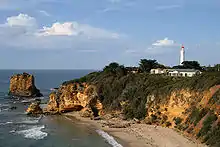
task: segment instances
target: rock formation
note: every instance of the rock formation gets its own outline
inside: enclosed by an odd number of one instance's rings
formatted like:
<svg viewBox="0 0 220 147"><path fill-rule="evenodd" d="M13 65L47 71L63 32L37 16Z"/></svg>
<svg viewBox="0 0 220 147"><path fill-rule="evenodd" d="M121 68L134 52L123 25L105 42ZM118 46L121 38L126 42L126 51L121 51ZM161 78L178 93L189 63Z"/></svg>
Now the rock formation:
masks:
<svg viewBox="0 0 220 147"><path fill-rule="evenodd" d="M46 111L53 114L56 113L63 113L73 111L81 111L81 116L85 117L98 116L100 112L102 109L102 105L98 99L98 95L96 91L96 87L91 85L89 86L85 84L73 83L72 83L65 85L61 85L59 89L55 92L50 93L50 98Z"/></svg>
<svg viewBox="0 0 220 147"><path fill-rule="evenodd" d="M212 87L208 90L198 92L193 90L186 89L182 89L174 91L172 91L170 95L167 95L167 103L157 102L156 99L160 99L160 97L164 97L164 95L149 95L147 98L147 102L146 106L147 110L147 114L145 119L145 123L150 124L161 125L165 127L170 127L178 129L191 136L198 137L204 133L204 128L212 130L216 128L216 127L220 125L220 103L219 105L220 84ZM211 126L204 126L209 125Z"/></svg>
<svg viewBox="0 0 220 147"><path fill-rule="evenodd" d="M38 89L37 89L35 85L34 76L27 73L22 73L24 74L19 74L13 75L10 79L10 84L9 95L17 96L22 97L38 97L42 96L42 95Z"/></svg>
<svg viewBox="0 0 220 147"><path fill-rule="evenodd" d="M34 102L30 105L26 111L28 115L36 115L44 113L43 112L43 111L40 107L40 101L35 101L37 102Z"/></svg>

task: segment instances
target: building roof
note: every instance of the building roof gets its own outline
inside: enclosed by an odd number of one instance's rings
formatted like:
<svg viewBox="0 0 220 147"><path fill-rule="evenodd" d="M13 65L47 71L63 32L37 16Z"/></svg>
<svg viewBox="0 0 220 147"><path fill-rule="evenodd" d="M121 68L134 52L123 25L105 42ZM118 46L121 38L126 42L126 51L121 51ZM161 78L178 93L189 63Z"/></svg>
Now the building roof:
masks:
<svg viewBox="0 0 220 147"><path fill-rule="evenodd" d="M180 72L196 72L200 70L190 69L168 69L169 72L177 71Z"/></svg>

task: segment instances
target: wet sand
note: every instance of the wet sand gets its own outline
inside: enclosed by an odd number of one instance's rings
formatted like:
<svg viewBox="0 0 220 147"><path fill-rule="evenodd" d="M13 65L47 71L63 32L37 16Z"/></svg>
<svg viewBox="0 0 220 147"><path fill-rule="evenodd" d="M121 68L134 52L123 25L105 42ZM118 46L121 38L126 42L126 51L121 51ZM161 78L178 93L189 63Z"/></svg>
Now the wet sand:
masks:
<svg viewBox="0 0 220 147"><path fill-rule="evenodd" d="M119 143L125 147L206 147L206 146L202 144L196 143L186 138L175 131L173 129L165 128L158 126L157 127L152 125L141 124L133 123L127 127L123 128L110 128L105 125L107 121L105 120L92 120L89 118L83 118L76 112L73 112L65 114L69 118L73 117L78 120L79 120L80 124L82 124L96 127L96 128L104 131L115 137L115 138L118 142ZM119 123L125 123L128 121L122 121Z"/></svg>

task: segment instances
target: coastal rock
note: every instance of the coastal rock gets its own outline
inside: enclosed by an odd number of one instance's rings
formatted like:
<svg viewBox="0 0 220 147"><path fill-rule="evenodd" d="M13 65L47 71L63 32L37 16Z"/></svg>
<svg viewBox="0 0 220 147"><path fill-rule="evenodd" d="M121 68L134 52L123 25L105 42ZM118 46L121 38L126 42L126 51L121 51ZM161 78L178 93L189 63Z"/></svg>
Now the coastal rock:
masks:
<svg viewBox="0 0 220 147"><path fill-rule="evenodd" d="M22 73L24 74L18 74L14 75L10 78L10 82L9 95L23 97L39 97L43 95L40 93L39 89L37 89L35 85L34 76L27 73Z"/></svg>
<svg viewBox="0 0 220 147"><path fill-rule="evenodd" d="M40 101L35 101L37 102L34 102L30 105L26 111L28 115L36 115L44 113L43 112L43 111L40 107Z"/></svg>
<svg viewBox="0 0 220 147"><path fill-rule="evenodd" d="M54 113L55 114L59 112L58 97L56 93L54 92L52 92L49 97L49 103L48 101L47 107L45 111L47 111L49 113Z"/></svg>
<svg viewBox="0 0 220 147"><path fill-rule="evenodd" d="M81 113L79 113L81 117L91 117L89 118L93 117L93 111L89 108L84 108L79 112Z"/></svg>
<svg viewBox="0 0 220 147"><path fill-rule="evenodd" d="M47 112L50 113L63 113L73 111L81 111L80 114L84 117L98 116L103 107L101 103L98 99L98 95L96 91L96 87L92 85L87 86L84 82L83 84L77 83L68 83L70 84L60 86L60 87L56 92L52 92L50 95L50 99L47 108Z"/></svg>

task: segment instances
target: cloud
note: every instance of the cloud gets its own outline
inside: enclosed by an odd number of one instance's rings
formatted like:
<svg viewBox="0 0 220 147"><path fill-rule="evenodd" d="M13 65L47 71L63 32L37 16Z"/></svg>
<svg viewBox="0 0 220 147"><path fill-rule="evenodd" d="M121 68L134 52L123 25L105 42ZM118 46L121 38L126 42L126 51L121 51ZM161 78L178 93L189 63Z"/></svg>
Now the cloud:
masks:
<svg viewBox="0 0 220 147"><path fill-rule="evenodd" d="M156 42L152 44L152 46L161 47L170 47L179 45L177 44L176 44L174 40L170 40L167 38L166 38L162 40L157 40Z"/></svg>
<svg viewBox="0 0 220 147"><path fill-rule="evenodd" d="M166 10L178 8L183 7L180 5L163 5L161 6L157 6L155 9L159 11L162 10Z"/></svg>
<svg viewBox="0 0 220 147"><path fill-rule="evenodd" d="M51 14L44 10L39 10L38 12L44 15L45 16L49 17L50 15L51 17Z"/></svg>
<svg viewBox="0 0 220 147"><path fill-rule="evenodd" d="M58 23L54 23L51 27L45 27L39 31L38 35L41 36L84 36L90 39L98 38L107 39L105 38L113 39L117 39L121 36L119 34L115 33L102 29L93 27L89 25L85 24L81 24L77 22L67 22L63 23L57 22Z"/></svg>
<svg viewBox="0 0 220 147"><path fill-rule="evenodd" d="M58 22L53 24L48 27L44 27L40 28L37 26L39 26L36 19L26 14L18 14L20 15L8 17L5 24L0 24L0 47L3 48L27 49L71 49L76 50L81 49L80 53L81 52L94 52L95 50L108 48L105 46L114 46L112 45L118 46L122 43L120 41L123 37L123 35L116 33L110 31L105 29L94 27L90 25L86 24L81 24L75 21L71 22L66 22L62 23Z"/></svg>
<svg viewBox="0 0 220 147"><path fill-rule="evenodd" d="M7 22L6 24L12 27L16 26L21 27L36 27L37 25L36 19L32 17L27 15L28 14L21 14L23 13L19 14L18 16L12 16L7 18Z"/></svg>

